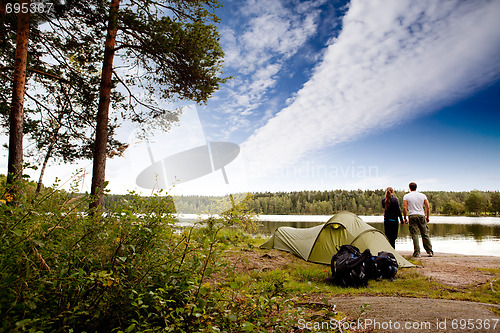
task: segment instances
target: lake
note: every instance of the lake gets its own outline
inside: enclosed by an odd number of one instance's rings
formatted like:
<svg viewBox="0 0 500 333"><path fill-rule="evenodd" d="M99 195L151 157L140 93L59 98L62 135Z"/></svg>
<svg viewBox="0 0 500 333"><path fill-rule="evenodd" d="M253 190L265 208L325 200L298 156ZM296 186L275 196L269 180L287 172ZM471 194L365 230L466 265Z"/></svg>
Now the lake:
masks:
<svg viewBox="0 0 500 333"><path fill-rule="evenodd" d="M431 216L429 226L433 248L433 252L455 253L459 254L482 255L500 256L500 217L476 217L454 216ZM300 228L306 228L325 223L332 216L316 215L260 215L259 219L261 223L260 232L265 235L271 235L279 226L290 226ZM413 244L408 231L408 225L400 226L398 238L396 242L396 250L403 251L413 251ZM383 232L383 216L359 216L364 221ZM424 252L422 244L420 239L420 248Z"/></svg>

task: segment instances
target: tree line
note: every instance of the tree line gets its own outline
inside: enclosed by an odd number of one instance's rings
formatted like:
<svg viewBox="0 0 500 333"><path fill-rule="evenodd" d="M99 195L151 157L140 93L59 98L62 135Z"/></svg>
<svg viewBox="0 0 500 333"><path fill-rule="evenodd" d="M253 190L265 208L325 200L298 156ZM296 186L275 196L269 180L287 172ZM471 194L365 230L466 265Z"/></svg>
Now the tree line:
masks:
<svg viewBox="0 0 500 333"><path fill-rule="evenodd" d="M384 213L381 201L385 194L385 190L343 190L321 191L269 192L252 193L246 197L245 204L252 213L260 214L279 215L283 214L330 215L340 211L347 210L359 215L379 215ZM425 192L429 200L432 215L497 215L500 211L500 192L476 191L457 192L437 191ZM176 197L176 211L186 213L206 213L222 199L219 197L195 196ZM399 200L401 207L405 191L395 191L394 196Z"/></svg>

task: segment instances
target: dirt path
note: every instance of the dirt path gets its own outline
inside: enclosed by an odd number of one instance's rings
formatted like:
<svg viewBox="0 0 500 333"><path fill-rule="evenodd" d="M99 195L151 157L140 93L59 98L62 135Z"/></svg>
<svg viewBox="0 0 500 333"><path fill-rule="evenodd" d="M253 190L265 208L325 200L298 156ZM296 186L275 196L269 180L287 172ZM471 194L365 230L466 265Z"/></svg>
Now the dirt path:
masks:
<svg viewBox="0 0 500 333"><path fill-rule="evenodd" d="M343 312L352 320L359 318L353 329L365 332L415 332L500 332L500 318L490 311L491 305L463 301L394 297L336 297L330 300L336 305L338 310ZM360 310L363 304L369 304L369 307L361 317L359 317Z"/></svg>
<svg viewBox="0 0 500 333"><path fill-rule="evenodd" d="M486 269L500 268L500 257L478 256L467 256L454 254L436 253L435 257L421 257L417 259L420 263L417 267L417 271L421 274L440 283L459 288L472 285L477 285L486 283L496 276ZM411 252L400 252L404 256L410 256Z"/></svg>

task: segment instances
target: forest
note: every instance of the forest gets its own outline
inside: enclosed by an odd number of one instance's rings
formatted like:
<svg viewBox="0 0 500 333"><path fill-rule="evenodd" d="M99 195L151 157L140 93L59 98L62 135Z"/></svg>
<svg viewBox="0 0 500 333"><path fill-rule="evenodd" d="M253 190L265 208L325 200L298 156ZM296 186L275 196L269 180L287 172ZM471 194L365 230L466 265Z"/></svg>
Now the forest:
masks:
<svg viewBox="0 0 500 333"><path fill-rule="evenodd" d="M329 191L312 191L278 192L274 193L266 192L248 194L244 199L245 205L250 212L258 214L272 215L291 214L320 215L330 215L343 210L350 211L359 215L378 215L383 214L383 208L381 202L385 192L381 189L375 190L338 190ZM429 191L425 193L429 199L432 215L497 215L500 210L500 192L487 192L474 190L476 191L464 192ZM176 211L180 213L193 213L198 214L211 212L224 201L224 197L196 196L183 196L174 198ZM124 196L116 195L109 195L104 199L108 205L114 201L118 201ZM394 195L399 200L401 207L405 191L395 191Z"/></svg>

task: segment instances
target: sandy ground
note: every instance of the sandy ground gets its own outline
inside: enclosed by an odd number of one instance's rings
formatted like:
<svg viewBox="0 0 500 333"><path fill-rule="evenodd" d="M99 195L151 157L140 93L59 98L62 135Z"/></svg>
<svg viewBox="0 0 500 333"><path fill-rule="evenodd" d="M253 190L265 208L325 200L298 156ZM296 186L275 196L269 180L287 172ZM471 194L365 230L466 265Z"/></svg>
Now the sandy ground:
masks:
<svg viewBox="0 0 500 333"><path fill-rule="evenodd" d="M417 271L430 279L446 285L459 288L464 286L484 284L494 278L494 274L482 269L495 268L500 268L500 257L486 256L467 256L454 254L436 253L435 257L428 257L425 255L417 259L421 263L417 267ZM411 252L400 252L403 256L407 257L411 256Z"/></svg>
<svg viewBox="0 0 500 333"><path fill-rule="evenodd" d="M358 325L351 331L370 332L500 332L500 317L490 310L494 308L500 309L500 305L448 300L396 297L348 296L340 296L331 299L337 310L343 312L351 320L359 318ZM419 263L415 269L421 274L432 280L449 286L455 290L472 285L489 284L495 276L486 269L491 268L500 268L500 257L478 256L468 256L438 253L433 257L424 256L418 259ZM232 265L238 271L258 270L263 271L284 267L293 259L291 254L275 250L260 252L262 251L247 250L244 255L229 256ZM363 304L371 305L360 318L359 312ZM401 255L408 257L411 253L402 252Z"/></svg>
<svg viewBox="0 0 500 333"><path fill-rule="evenodd" d="M500 318L491 311L492 305L464 301L395 297L360 297L338 297L331 300L336 305L338 310L343 312L352 320L358 319L361 305L366 304L370 306L357 322L360 323L353 328L362 332L412 332L416 333L423 332L500 332Z"/></svg>

